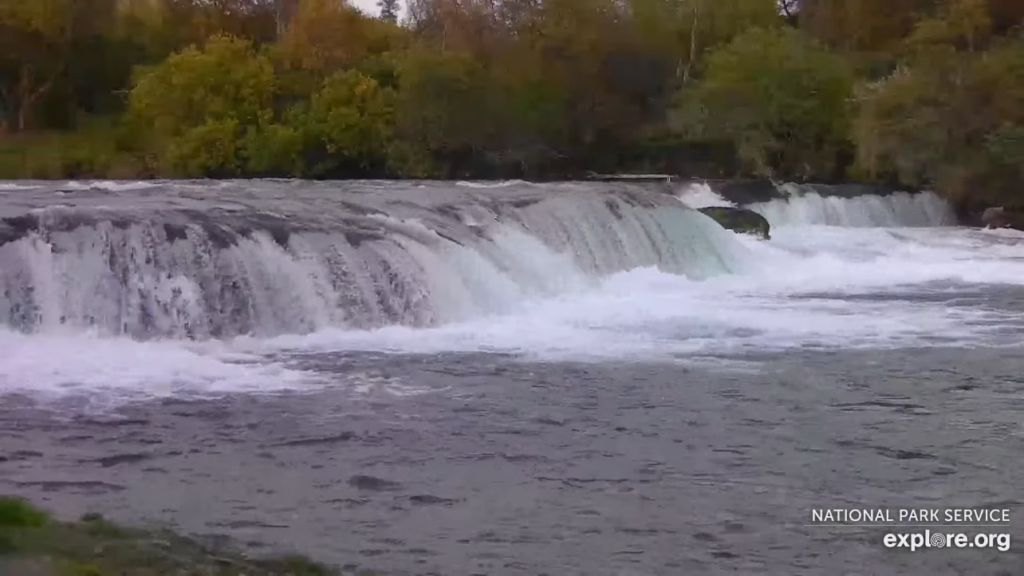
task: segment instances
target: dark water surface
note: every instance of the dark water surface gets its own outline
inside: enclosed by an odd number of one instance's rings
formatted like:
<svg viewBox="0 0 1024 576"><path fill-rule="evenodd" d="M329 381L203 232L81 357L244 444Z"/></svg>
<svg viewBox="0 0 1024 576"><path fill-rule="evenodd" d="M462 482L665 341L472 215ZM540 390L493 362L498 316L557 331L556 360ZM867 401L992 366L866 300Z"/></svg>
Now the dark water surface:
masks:
<svg viewBox="0 0 1024 576"><path fill-rule="evenodd" d="M9 396L0 401L0 490L27 496L68 516L98 510L119 521L173 524L190 533L230 537L260 553L295 550L338 565L376 568L390 574L595 575L792 574L1024 574L1024 560L1018 550L885 549L882 528L807 528L811 508L898 507L1010 507L1013 539L1024 538L1022 409L1024 404L1020 349L959 348L791 353L750 357L718 367L686 367L665 363L532 363L501 355L308 354L295 361L337 376L336 387L315 393L268 396L236 395L220 399L151 401L100 415L73 404L42 405L26 397Z"/></svg>

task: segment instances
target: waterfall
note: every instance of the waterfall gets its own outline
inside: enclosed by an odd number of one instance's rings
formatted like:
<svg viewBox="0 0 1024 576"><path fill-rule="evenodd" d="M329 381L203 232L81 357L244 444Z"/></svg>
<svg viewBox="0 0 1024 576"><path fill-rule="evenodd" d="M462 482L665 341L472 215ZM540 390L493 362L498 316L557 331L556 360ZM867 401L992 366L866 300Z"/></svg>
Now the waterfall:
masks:
<svg viewBox="0 0 1024 576"><path fill-rule="evenodd" d="M742 248L729 233L667 195L628 185L510 183L506 186L487 188L438 183L361 183L339 184L261 181L219 183L162 182L144 186L34 186L0 191L0 324L26 332L85 329L137 338L226 338L244 334L259 336L310 332L329 327L364 329L389 325L432 326L507 311L522 301L586 289L612 273L648 266L698 279L735 270Z"/></svg>
<svg viewBox="0 0 1024 576"><path fill-rule="evenodd" d="M760 213L774 226L813 225L823 225L847 227L931 227L956 225L956 220L948 204L931 191L914 194L897 192L884 196L867 195L850 198L824 197L814 191L798 196L751 205L749 208Z"/></svg>
<svg viewBox="0 0 1024 576"><path fill-rule="evenodd" d="M955 215L949 204L933 192L910 193L856 185L843 186L779 184L761 181L753 181L749 184L731 182L718 186L702 182L687 183L678 193L679 200L694 209L710 206L740 206L761 213L773 227L812 225L865 228L878 227L931 227L952 226L958 224Z"/></svg>

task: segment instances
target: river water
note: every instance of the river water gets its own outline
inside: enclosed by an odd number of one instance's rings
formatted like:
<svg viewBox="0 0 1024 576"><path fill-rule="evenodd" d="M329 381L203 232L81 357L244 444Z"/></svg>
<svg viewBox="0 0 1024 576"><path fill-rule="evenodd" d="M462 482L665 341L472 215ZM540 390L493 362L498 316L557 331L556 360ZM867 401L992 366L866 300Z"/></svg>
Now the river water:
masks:
<svg viewBox="0 0 1024 576"><path fill-rule="evenodd" d="M812 194L754 205L773 225L770 242L734 235L687 208L728 203L706 186L682 187L671 194L596 184L369 183L352 188L291 182L175 183L18 183L0 183L0 288L0 491L25 495L68 516L95 510L127 522L168 524L207 538L227 538L258 553L297 551L348 569L375 568L387 574L600 575L767 574L1021 574L1024 560L1016 549L889 549L881 544L886 528L809 526L813 508L1010 508L1012 537L1023 537L1021 339L1024 318L1024 234L953 227L946 205L932 195L835 198Z"/></svg>

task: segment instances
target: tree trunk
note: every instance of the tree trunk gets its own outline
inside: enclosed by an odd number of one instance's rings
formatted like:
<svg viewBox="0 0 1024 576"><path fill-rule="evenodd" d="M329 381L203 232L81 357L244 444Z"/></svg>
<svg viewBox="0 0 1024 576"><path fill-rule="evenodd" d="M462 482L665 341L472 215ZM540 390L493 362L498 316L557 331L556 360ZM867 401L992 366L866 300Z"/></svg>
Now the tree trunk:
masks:
<svg viewBox="0 0 1024 576"><path fill-rule="evenodd" d="M0 88L0 136L7 136L10 132L10 121L13 113L12 106L13 104L12 99L8 91L4 88Z"/></svg>
<svg viewBox="0 0 1024 576"><path fill-rule="evenodd" d="M16 93L17 108L16 127L16 132L24 132L29 126L32 109L37 100L49 90L63 70L65 63L61 63L46 80L37 87L33 87L32 76L32 68L29 64L21 66L19 82Z"/></svg>
<svg viewBox="0 0 1024 576"><path fill-rule="evenodd" d="M32 100L31 95L31 69L27 64L21 67L19 79L17 105L16 132L24 132L27 127L27 122Z"/></svg>
<svg viewBox="0 0 1024 576"><path fill-rule="evenodd" d="M699 23L701 0L695 0L693 10L693 22L691 27L689 56L688 61L683 71L682 80L683 84L687 84L690 79L692 66L696 57L697 45L697 32Z"/></svg>

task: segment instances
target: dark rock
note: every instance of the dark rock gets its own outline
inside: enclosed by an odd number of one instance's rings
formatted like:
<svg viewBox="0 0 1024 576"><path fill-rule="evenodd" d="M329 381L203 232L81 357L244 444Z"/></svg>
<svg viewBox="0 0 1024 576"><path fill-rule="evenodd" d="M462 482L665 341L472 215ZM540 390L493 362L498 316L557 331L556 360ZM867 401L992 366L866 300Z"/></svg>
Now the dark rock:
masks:
<svg viewBox="0 0 1024 576"><path fill-rule="evenodd" d="M706 182L718 195L738 205L744 205L767 202L777 199L785 199L786 195L779 191L774 182L767 179L756 179L754 180L710 180Z"/></svg>
<svg viewBox="0 0 1024 576"><path fill-rule="evenodd" d="M794 190L782 191L777 183L769 179L734 179L728 180L710 179L708 180L694 180L690 183L704 183L710 186L716 194L739 206L768 202L774 200L786 200ZM884 185L857 183L824 184L819 183L803 183L795 186L795 194L815 193L823 197L854 198L862 196L887 196L901 190ZM919 192L919 190L902 190L911 193Z"/></svg>
<svg viewBox="0 0 1024 576"><path fill-rule="evenodd" d="M417 505L449 505L458 502L454 499L450 499L431 495L414 495L409 497L410 502Z"/></svg>
<svg viewBox="0 0 1024 576"><path fill-rule="evenodd" d="M751 234L765 240L770 239L770 224L761 214L748 209L728 207L706 207L698 210L713 219L726 229L740 233Z"/></svg>
<svg viewBox="0 0 1024 576"><path fill-rule="evenodd" d="M358 475L351 477L348 481L348 485L360 490L377 491L383 491L396 490L402 487L400 483L368 475Z"/></svg>
<svg viewBox="0 0 1024 576"><path fill-rule="evenodd" d="M899 190L892 187L881 185L858 183L843 183L839 184L806 184L803 186L823 197L852 198L863 196L878 196L883 197L888 196L900 191L916 193L920 190Z"/></svg>

